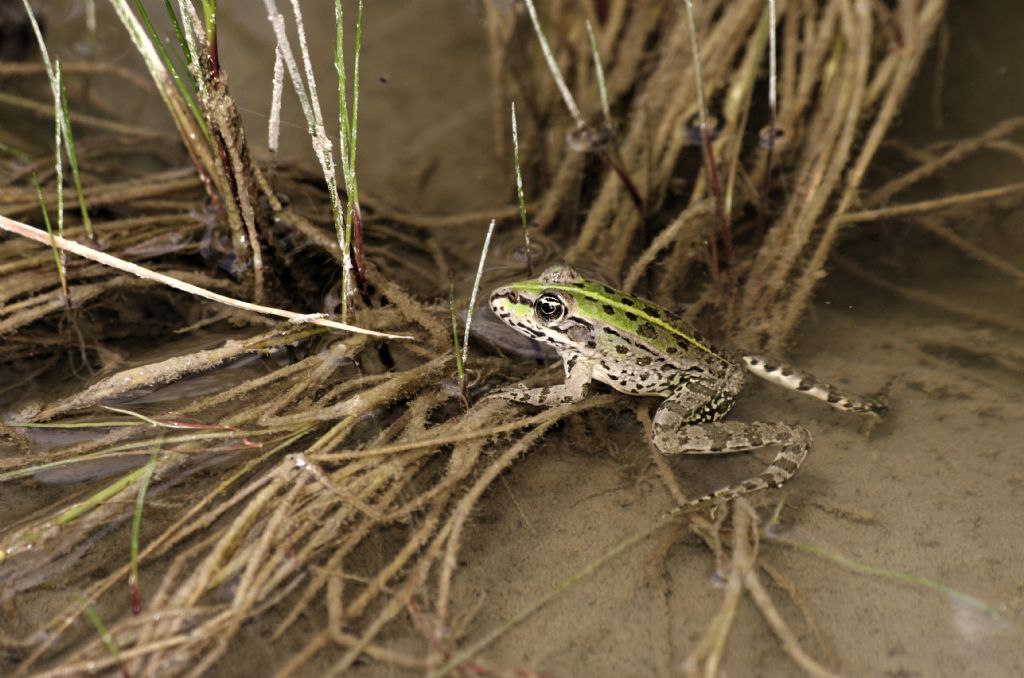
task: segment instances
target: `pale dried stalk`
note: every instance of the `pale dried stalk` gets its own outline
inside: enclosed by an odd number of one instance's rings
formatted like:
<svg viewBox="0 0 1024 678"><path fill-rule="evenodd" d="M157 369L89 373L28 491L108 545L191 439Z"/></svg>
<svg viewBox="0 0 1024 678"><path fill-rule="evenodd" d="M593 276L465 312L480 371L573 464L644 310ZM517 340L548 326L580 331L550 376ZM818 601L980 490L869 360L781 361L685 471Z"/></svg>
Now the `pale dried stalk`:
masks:
<svg viewBox="0 0 1024 678"><path fill-rule="evenodd" d="M244 310L356 333L394 339L413 339L407 335L396 335L365 329L310 315L268 307L227 297L157 272L69 240L54 235L54 241L58 248L148 280L154 281L196 296ZM48 234L31 226L0 216L0 228L47 245L51 242Z"/></svg>

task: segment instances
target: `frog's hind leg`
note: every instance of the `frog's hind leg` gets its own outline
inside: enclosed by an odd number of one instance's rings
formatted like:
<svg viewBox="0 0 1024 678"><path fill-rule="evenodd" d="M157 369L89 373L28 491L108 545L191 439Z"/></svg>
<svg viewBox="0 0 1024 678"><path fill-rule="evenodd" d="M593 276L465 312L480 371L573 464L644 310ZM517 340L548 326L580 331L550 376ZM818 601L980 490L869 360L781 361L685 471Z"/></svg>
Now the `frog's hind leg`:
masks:
<svg viewBox="0 0 1024 678"><path fill-rule="evenodd" d="M748 355L743 357L743 361L750 372L767 381L804 393L827 403L833 407L842 411L879 415L887 410L888 406L883 397L875 398L859 396L836 388L807 373L787 365L758 356Z"/></svg>
<svg viewBox="0 0 1024 678"><path fill-rule="evenodd" d="M779 486L794 475L806 457L811 445L811 437L808 431L802 427L781 423L709 422L684 426L675 431L670 440L656 438L655 443L663 454L718 454L748 451L772 445L782 446L777 455L761 474L737 484L724 487L690 502L691 506L711 500L728 499L767 488Z"/></svg>

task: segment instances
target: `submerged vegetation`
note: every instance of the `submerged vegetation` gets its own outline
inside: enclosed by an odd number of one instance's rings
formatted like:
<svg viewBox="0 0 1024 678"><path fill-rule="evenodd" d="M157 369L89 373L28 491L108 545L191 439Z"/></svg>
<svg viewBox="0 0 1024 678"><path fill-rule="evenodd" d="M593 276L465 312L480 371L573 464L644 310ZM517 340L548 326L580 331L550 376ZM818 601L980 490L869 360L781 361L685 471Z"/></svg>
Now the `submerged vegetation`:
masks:
<svg viewBox="0 0 1024 678"><path fill-rule="evenodd" d="M452 599L464 538L478 505L501 474L564 419L613 402L608 395L533 413L478 396L498 383L506 362L459 332L449 272L471 279L476 262L457 247L459 238L482 242L487 220L531 241L514 263L519 274L542 262L544 242L557 242L559 254L670 307L692 297L688 315L714 324L719 335L749 349L781 353L796 332L839 238L850 226L894 214L926 214L956 203L887 205L913 186L982 146L970 140L920 162L913 172L865 181L943 16L944 1L783 3L748 0L581 3L559 0L510 12L502 2L481 2L489 44L496 145L509 156L507 207L485 214L418 215L402 212L356 187L360 47L364 4L335 1L336 45L341 141L328 139L297 4L264 0L277 41L269 158L252 150L219 63L215 1L167 3L178 50L170 55L139 3L111 0L153 80L110 66L57 64L49 109L68 154L79 201L64 205L60 153L4 160L0 228L19 234L0 241L0 362L5 373L2 433L11 444L0 456L2 491L59 476L78 480L46 491L49 501L0 524L0 604L10 605L57 578L80 595L0 629L3 673L56 675L113 670L129 675L203 675L224 660L257 619L271 642L283 639L275 671L286 676L312 666L336 675L366 660L433 674L454 671L486 647L458 636ZM729 568L722 607L683 668L715 674L737 601L747 592L793 659L810 674L829 675L828 667L805 651L773 605L756 568L760 517L742 499L712 519L690 513L691 528ZM164 163L174 136L94 116L62 94L64 78L119 77L146 97L159 92L190 159ZM292 82L322 171L275 163L283 79ZM358 14L351 55L345 52L343 4ZM37 76L29 64L0 64L0 78ZM59 227L52 235L29 227L56 207ZM384 641L390 633L423 638L399 651ZM218 305L168 289L168 279L190 292L201 287ZM686 499L670 473L656 462L674 501ZM216 370L225 376L213 389L195 383L198 375ZM159 347L140 364L126 354L140 344ZM1013 120L985 137L1000 141L1023 125ZM30 109L34 100L5 95L3 103ZM637 539L671 521L654 518ZM298 59L288 35L299 35Z"/></svg>

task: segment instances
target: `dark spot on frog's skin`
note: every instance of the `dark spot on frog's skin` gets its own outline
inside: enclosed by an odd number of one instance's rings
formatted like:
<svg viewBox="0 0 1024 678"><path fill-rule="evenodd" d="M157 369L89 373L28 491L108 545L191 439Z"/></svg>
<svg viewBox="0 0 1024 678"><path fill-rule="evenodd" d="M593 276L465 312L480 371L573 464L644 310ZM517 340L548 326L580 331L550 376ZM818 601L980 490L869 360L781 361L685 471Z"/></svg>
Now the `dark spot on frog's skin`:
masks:
<svg viewBox="0 0 1024 678"><path fill-rule="evenodd" d="M801 380L797 387L797 391L808 391L813 388L814 384L811 380L805 378Z"/></svg>
<svg viewBox="0 0 1024 678"><path fill-rule="evenodd" d="M783 368L781 371L781 375L785 377L793 376L794 372L791 368Z"/></svg>
<svg viewBox="0 0 1024 678"><path fill-rule="evenodd" d="M674 346L669 346L666 348L666 352L670 354L675 354L678 352L678 348Z"/></svg>
<svg viewBox="0 0 1024 678"><path fill-rule="evenodd" d="M833 392L829 392L827 396L827 403L836 403L840 401L841 397L837 394Z"/></svg>
<svg viewBox="0 0 1024 678"><path fill-rule="evenodd" d="M596 347L596 341L592 339L589 339L586 344L587 348L591 349L595 349Z"/></svg>
<svg viewBox="0 0 1024 678"><path fill-rule="evenodd" d="M619 344L620 345L616 345L616 352L622 355L626 354L629 352L626 346Z"/></svg>
<svg viewBox="0 0 1024 678"><path fill-rule="evenodd" d="M637 315L634 313L630 312L626 312L625 317L631 322L635 322L637 319Z"/></svg>
<svg viewBox="0 0 1024 678"><path fill-rule="evenodd" d="M651 340L657 338L657 331L654 325L645 321L636 327L636 333L640 336L646 339Z"/></svg>
<svg viewBox="0 0 1024 678"><path fill-rule="evenodd" d="M634 306L634 301L628 297L624 297L621 299L621 303L626 306Z"/></svg>
<svg viewBox="0 0 1024 678"><path fill-rule="evenodd" d="M765 363L763 367L764 371L767 373L772 373L778 370L778 366L773 365L766 363Z"/></svg>
<svg viewBox="0 0 1024 678"><path fill-rule="evenodd" d="M677 342L678 347L685 352L687 350L691 347L689 343L686 339L678 339Z"/></svg>
<svg viewBox="0 0 1024 678"><path fill-rule="evenodd" d="M774 465L778 466L791 475L797 471L798 465L791 460L781 456L773 461Z"/></svg>
<svg viewBox="0 0 1024 678"><path fill-rule="evenodd" d="M614 316L615 312L613 307L610 305L606 304L602 306L602 309L604 313L610 316Z"/></svg>
<svg viewBox="0 0 1024 678"><path fill-rule="evenodd" d="M757 366L760 364L760 360L755 358L750 358L749 362L751 366Z"/></svg>
<svg viewBox="0 0 1024 678"><path fill-rule="evenodd" d="M640 366L646 366L650 364L652 360L649 356L642 356L635 360L636 364Z"/></svg>
<svg viewBox="0 0 1024 678"><path fill-rule="evenodd" d="M658 309L651 307L645 308L647 315L657 319L661 317L660 311Z"/></svg>

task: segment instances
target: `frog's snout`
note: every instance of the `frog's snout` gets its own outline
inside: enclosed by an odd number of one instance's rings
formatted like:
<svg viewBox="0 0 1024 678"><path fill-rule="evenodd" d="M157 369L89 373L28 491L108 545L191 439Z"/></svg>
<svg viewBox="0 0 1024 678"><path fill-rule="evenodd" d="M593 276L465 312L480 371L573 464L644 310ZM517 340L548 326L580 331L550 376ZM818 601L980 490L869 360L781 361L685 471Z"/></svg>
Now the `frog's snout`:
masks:
<svg viewBox="0 0 1024 678"><path fill-rule="evenodd" d="M503 307L505 298L506 298L507 288L498 288L490 293L489 302L490 308L496 313Z"/></svg>
<svg viewBox="0 0 1024 678"><path fill-rule="evenodd" d="M501 287L494 290L491 294L489 300L490 309L501 318L507 318L511 313L511 307L520 302L520 297L518 293L510 287Z"/></svg>

